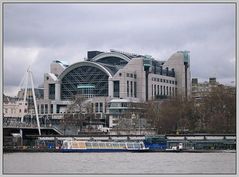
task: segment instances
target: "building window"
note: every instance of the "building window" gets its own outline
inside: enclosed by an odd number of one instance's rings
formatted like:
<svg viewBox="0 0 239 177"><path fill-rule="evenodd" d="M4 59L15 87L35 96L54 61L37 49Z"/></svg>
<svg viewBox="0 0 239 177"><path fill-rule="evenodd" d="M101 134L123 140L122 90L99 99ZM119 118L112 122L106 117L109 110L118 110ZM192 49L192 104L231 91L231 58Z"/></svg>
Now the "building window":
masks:
<svg viewBox="0 0 239 177"><path fill-rule="evenodd" d="M51 113L53 113L53 104L51 104Z"/></svg>
<svg viewBox="0 0 239 177"><path fill-rule="evenodd" d="M126 107L124 108L128 107L128 103L121 103L121 105L120 103L121 107Z"/></svg>
<svg viewBox="0 0 239 177"><path fill-rule="evenodd" d="M134 82L134 97L137 97L137 84L138 83Z"/></svg>
<svg viewBox="0 0 239 177"><path fill-rule="evenodd" d="M163 88L164 90L163 91L163 95L165 95L165 85Z"/></svg>
<svg viewBox="0 0 239 177"><path fill-rule="evenodd" d="M54 100L55 98L55 84L49 84L49 99Z"/></svg>
<svg viewBox="0 0 239 177"><path fill-rule="evenodd" d="M159 85L157 85L157 95L159 95Z"/></svg>
<svg viewBox="0 0 239 177"><path fill-rule="evenodd" d="M162 82L162 79L160 79L160 82Z"/></svg>
<svg viewBox="0 0 239 177"><path fill-rule="evenodd" d="M137 75L135 73L134 76L135 80L137 77Z"/></svg>
<svg viewBox="0 0 239 177"><path fill-rule="evenodd" d="M122 73L119 73L119 76L122 76Z"/></svg>
<svg viewBox="0 0 239 177"><path fill-rule="evenodd" d="M156 85L154 85L154 96L156 96Z"/></svg>
<svg viewBox="0 0 239 177"><path fill-rule="evenodd" d="M169 94L171 97L171 87L169 87Z"/></svg>
<svg viewBox="0 0 239 177"><path fill-rule="evenodd" d="M103 104L104 103L100 102L100 110L98 111L103 112Z"/></svg>
<svg viewBox="0 0 239 177"><path fill-rule="evenodd" d="M168 85L166 88L166 95L168 95Z"/></svg>
<svg viewBox="0 0 239 177"><path fill-rule="evenodd" d="M163 90L161 85L160 88L160 95L162 95L162 90Z"/></svg>
<svg viewBox="0 0 239 177"><path fill-rule="evenodd" d="M60 105L57 105L56 108L56 113L60 113Z"/></svg>
<svg viewBox="0 0 239 177"><path fill-rule="evenodd" d="M45 114L48 114L48 106L49 105L45 104Z"/></svg>
<svg viewBox="0 0 239 177"><path fill-rule="evenodd" d="M95 103L95 112L98 112L98 103Z"/></svg>
<svg viewBox="0 0 239 177"><path fill-rule="evenodd" d="M129 97L129 81L127 81L127 97Z"/></svg>
<svg viewBox="0 0 239 177"><path fill-rule="evenodd" d="M118 81L113 81L114 86L113 87L113 96L116 97L120 97L120 82Z"/></svg>
<svg viewBox="0 0 239 177"><path fill-rule="evenodd" d="M131 72L130 77L133 78L133 74Z"/></svg>
<svg viewBox="0 0 239 177"><path fill-rule="evenodd" d="M41 114L44 114L44 105L42 103L41 108Z"/></svg>
<svg viewBox="0 0 239 177"><path fill-rule="evenodd" d="M131 89L130 87L131 97L133 97L133 82L131 80L130 85Z"/></svg>
<svg viewBox="0 0 239 177"><path fill-rule="evenodd" d="M157 78L157 82L159 82L159 78Z"/></svg>
<svg viewBox="0 0 239 177"><path fill-rule="evenodd" d="M153 97L153 83L152 85L152 99Z"/></svg>
<svg viewBox="0 0 239 177"><path fill-rule="evenodd" d="M129 73L127 73L126 76L129 77Z"/></svg>

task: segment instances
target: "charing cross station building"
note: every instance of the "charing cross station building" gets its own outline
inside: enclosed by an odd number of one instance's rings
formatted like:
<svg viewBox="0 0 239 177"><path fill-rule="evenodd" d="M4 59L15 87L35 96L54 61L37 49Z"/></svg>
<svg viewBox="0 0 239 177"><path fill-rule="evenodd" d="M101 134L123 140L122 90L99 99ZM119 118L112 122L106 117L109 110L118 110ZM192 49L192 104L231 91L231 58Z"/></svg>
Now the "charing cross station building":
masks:
<svg viewBox="0 0 239 177"><path fill-rule="evenodd" d="M141 55L112 50L108 51L110 52L92 51L88 51L87 58L71 65L66 65L63 61L56 60L51 63L50 72L44 74L44 99L38 101L38 108L39 114L65 114L69 105L72 104L72 98L76 95L80 95L86 98L90 103L94 113L100 115L100 119L104 113L110 115L109 128L114 126L113 120L119 118L118 115L127 107L127 103L134 102L143 102L153 100L159 100L178 95L182 95L184 97L189 97L191 94L191 81L190 60L189 51L179 51L175 53L167 60L163 61L159 61L148 55Z"/></svg>

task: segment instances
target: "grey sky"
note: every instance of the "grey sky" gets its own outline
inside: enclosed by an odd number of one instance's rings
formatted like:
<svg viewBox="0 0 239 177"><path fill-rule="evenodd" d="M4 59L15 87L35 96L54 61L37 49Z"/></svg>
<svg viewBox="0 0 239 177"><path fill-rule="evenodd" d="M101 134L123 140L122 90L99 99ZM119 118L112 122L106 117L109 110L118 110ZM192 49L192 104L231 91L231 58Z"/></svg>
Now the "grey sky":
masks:
<svg viewBox="0 0 239 177"><path fill-rule="evenodd" d="M235 79L235 5L228 3L221 4L217 3L169 4L161 3L155 4L107 4L103 3L93 4L68 3L62 4L58 3L34 4L18 3L20 4L4 4L4 57L4 93L13 96L17 94L16 90L28 66L31 65L33 70L35 85L40 85L43 81L43 74L49 71L50 64L53 60L57 59L66 61L70 64L78 61L82 61L86 55L88 50L97 50L108 51L112 49L141 54L148 54L159 60L166 60L175 52L179 50L186 50L190 51L192 77L197 77L202 80L206 80L210 77L216 76L219 81L229 83Z"/></svg>

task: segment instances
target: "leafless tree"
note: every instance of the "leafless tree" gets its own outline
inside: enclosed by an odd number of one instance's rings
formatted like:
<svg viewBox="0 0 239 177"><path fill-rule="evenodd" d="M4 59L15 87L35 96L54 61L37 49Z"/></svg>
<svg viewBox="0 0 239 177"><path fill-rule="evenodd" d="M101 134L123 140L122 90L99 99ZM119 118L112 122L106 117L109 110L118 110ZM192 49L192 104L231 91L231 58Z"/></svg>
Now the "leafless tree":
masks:
<svg viewBox="0 0 239 177"><path fill-rule="evenodd" d="M82 96L77 94L72 99L72 104L68 105L66 109L66 113L65 113L63 118L61 121L61 126L62 124L64 131L64 135L66 130L66 129L73 126L78 127L79 127L81 130L83 126L83 122L85 119L85 113L87 110L87 106L89 105L85 103L86 99L86 98Z"/></svg>

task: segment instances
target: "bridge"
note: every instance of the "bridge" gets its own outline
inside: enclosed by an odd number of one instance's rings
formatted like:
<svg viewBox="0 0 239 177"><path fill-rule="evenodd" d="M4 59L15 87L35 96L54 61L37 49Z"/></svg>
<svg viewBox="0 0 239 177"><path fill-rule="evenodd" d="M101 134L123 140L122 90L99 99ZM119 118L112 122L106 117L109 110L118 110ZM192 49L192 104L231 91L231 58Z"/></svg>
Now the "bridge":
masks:
<svg viewBox="0 0 239 177"><path fill-rule="evenodd" d="M15 126L10 125L8 126L3 126L3 136L12 136L12 134L20 133L20 130L22 130L22 134L23 136L30 135L38 135L38 127L36 126L25 126L21 125ZM46 127L41 127L42 135L61 135L63 134L60 130L53 126L54 127L48 126L44 126Z"/></svg>

